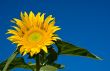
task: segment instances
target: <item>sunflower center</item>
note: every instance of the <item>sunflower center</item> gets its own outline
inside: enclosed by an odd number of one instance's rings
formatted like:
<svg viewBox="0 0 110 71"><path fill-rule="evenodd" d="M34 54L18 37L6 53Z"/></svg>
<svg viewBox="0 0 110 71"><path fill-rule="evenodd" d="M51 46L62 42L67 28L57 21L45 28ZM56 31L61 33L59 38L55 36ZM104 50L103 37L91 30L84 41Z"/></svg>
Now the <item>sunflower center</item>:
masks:
<svg viewBox="0 0 110 71"><path fill-rule="evenodd" d="M42 36L42 34L38 32L34 32L30 34L28 38L29 41L31 42L35 42L41 40Z"/></svg>

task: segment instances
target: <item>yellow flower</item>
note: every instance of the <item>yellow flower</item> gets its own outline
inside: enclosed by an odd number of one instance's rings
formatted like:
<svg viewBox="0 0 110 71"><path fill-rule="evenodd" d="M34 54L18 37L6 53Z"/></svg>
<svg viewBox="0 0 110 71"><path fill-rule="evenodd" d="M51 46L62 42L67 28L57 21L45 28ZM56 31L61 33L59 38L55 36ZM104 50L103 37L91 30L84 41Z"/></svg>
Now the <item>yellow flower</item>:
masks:
<svg viewBox="0 0 110 71"><path fill-rule="evenodd" d="M29 16L26 12L22 13L21 11L21 20L15 18L11 21L17 25L12 27L15 29L9 29L7 33L9 34L13 34L9 37L8 38L9 40L16 44L18 45L16 46L21 46L20 49L20 53L24 55L28 53L32 56L35 54L39 53L41 50L41 49L47 53L48 52L47 47L48 46L54 44L54 40L55 41L60 38L58 36L57 37L55 33L57 30L61 30L60 29L59 27L54 25L55 23L55 18L52 17L52 15L47 16L49 17L44 18L44 14L45 16L44 12L42 15L40 12L37 14L36 15L31 11L29 14Z"/></svg>

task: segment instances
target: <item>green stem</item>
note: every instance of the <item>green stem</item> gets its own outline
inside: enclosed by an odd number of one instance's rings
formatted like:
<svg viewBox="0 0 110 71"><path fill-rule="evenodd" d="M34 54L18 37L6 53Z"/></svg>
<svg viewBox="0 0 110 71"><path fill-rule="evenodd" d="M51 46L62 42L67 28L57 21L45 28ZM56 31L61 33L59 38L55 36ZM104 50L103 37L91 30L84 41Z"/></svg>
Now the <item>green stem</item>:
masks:
<svg viewBox="0 0 110 71"><path fill-rule="evenodd" d="M36 55L36 71L40 71L40 66L41 68L40 61L40 55L39 53L37 57Z"/></svg>
<svg viewBox="0 0 110 71"><path fill-rule="evenodd" d="M14 59L18 53L18 50L16 50L8 59L2 71L8 71L8 68L10 64Z"/></svg>

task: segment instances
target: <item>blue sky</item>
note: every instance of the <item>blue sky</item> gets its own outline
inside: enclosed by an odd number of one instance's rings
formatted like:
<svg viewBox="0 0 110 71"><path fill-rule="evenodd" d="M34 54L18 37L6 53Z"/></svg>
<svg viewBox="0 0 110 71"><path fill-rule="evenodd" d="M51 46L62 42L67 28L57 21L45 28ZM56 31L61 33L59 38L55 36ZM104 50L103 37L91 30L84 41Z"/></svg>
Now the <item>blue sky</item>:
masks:
<svg viewBox="0 0 110 71"><path fill-rule="evenodd" d="M101 61L99 61L87 58L82 57L66 56L61 56L59 57L57 62L65 65L65 68L61 71L110 71L110 67L109 69L110 63L110 1L108 0L0 0L0 44L0 61L2 61L9 57L15 49L16 48L15 45L11 44L11 42L6 39L8 35L5 34L8 28L9 29L14 24L10 23L10 21L13 17L19 18L19 15L21 11L23 11L21 12L28 11L26 12L32 11L36 13L39 12L46 13L46 15L52 14L56 19L56 25L59 25L62 29L62 30L58 32L58 35L64 40L72 43L76 45L87 49L91 52L103 58L103 60ZM25 71L27 70L21 69L15 69L12 71ZM28 59L27 62L29 61Z"/></svg>

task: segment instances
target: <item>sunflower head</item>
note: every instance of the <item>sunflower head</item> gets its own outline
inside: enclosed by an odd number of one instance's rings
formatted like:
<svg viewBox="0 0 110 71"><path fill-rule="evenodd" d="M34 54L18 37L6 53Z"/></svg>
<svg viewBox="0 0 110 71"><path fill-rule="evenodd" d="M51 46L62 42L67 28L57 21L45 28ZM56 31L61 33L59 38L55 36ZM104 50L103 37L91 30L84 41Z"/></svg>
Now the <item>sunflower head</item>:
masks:
<svg viewBox="0 0 110 71"><path fill-rule="evenodd" d="M57 26L55 26L55 18L52 17L52 15L47 16L49 17L44 18L44 14L45 16L44 12L42 15L39 11L36 15L31 11L28 15L26 12L22 13L21 11L20 17L21 15L21 19L17 19L15 18L11 21L17 25L12 27L15 29L9 29L7 33L9 34L13 34L7 38L9 39L9 40L16 44L18 45L16 46L21 46L19 52L20 50L20 53L24 55L28 53L32 56L35 54L39 53L41 50L41 49L45 51L46 53L48 52L47 47L48 46L54 44L53 40L54 41L55 41L60 38L58 36L57 37L55 33L58 29L59 30L61 29Z"/></svg>

